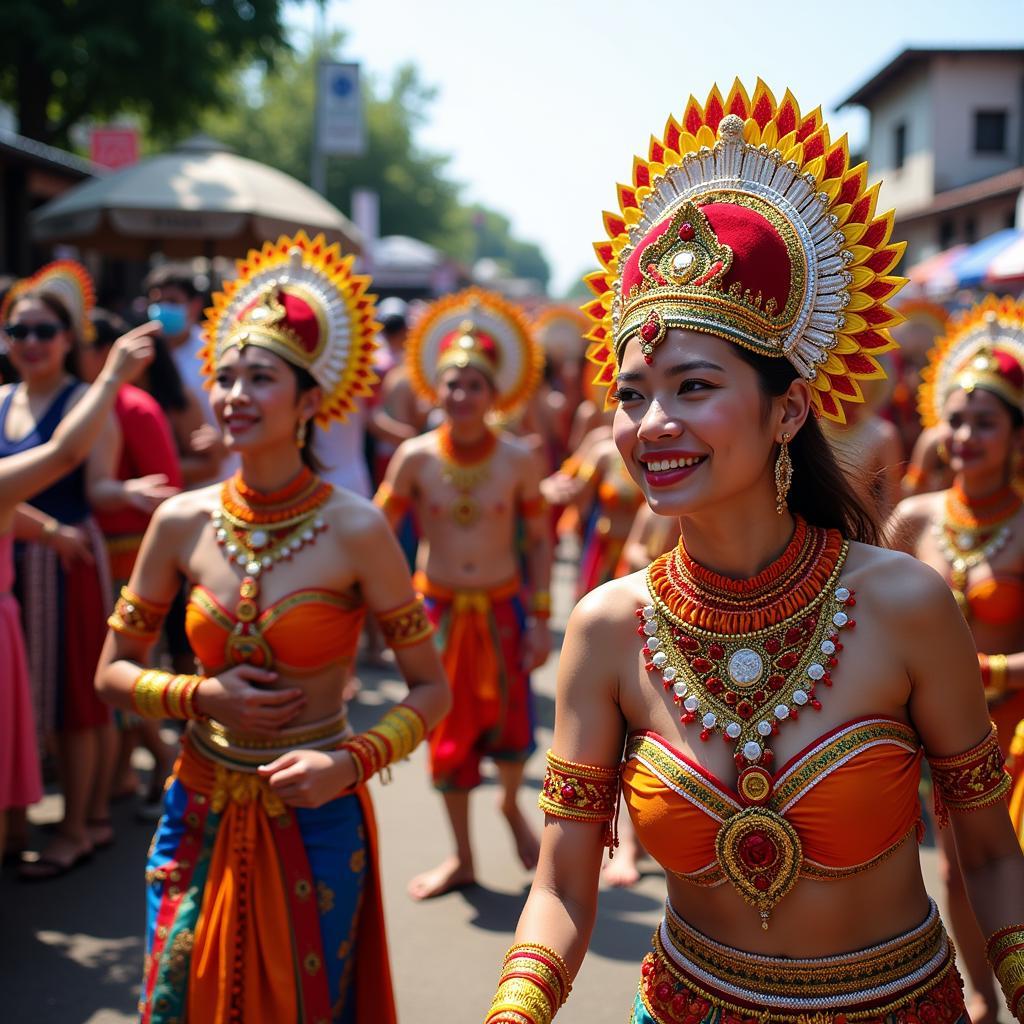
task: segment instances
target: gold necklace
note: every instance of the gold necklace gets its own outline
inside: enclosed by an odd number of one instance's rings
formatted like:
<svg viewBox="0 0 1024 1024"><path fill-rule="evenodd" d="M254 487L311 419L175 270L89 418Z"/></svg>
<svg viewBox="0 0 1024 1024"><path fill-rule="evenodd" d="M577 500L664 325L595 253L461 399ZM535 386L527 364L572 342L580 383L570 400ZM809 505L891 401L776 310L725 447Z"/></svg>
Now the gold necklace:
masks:
<svg viewBox="0 0 1024 1024"><path fill-rule="evenodd" d="M438 445L442 463L442 479L460 493L451 507L451 515L456 524L465 527L473 526L480 518L480 506L471 493L490 477L492 459L498 443L497 437L489 428L480 441L470 446L457 446L453 439L450 424L445 421L437 431Z"/></svg>

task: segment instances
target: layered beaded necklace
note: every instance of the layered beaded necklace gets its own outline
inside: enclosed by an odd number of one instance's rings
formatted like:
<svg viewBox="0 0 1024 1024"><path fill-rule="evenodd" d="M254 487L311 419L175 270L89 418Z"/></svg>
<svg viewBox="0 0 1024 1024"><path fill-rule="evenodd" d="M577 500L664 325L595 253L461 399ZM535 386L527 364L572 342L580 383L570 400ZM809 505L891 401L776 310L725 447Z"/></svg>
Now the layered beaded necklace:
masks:
<svg viewBox="0 0 1024 1024"><path fill-rule="evenodd" d="M848 549L838 532L809 526L797 516L794 535L781 557L751 580L735 581L698 565L687 553L682 543L653 562L646 573L651 602L637 611L648 671L656 673L678 707L683 725L698 725L704 743L717 733L733 748L738 774L736 790L743 809L723 823L716 844L721 869L747 900L759 908L764 928L773 906L795 883L802 855L798 834L781 815L768 808L774 789L772 739L787 722L798 720L801 710L821 708L817 687L832 685L831 673L843 648L839 633L856 625L848 612L856 603L854 595L840 580Z"/></svg>
<svg viewBox="0 0 1024 1024"><path fill-rule="evenodd" d="M498 439L495 433L487 429L480 440L468 446L455 444L449 422L444 422L437 431L439 450L442 462L442 478L460 493L451 508L452 519L460 526L470 527L480 519L480 507L471 493L490 476L491 461L497 446Z"/></svg>
<svg viewBox="0 0 1024 1024"><path fill-rule="evenodd" d="M982 499L970 498L957 483L946 494L943 520L933 528L939 548L950 567L950 585L955 598L965 618L969 618L969 603L966 595L968 574L971 569L992 559L1011 539L1012 533L1009 523L1017 514L1024 502L1019 494L1009 485Z"/></svg>
<svg viewBox="0 0 1024 1024"><path fill-rule="evenodd" d="M259 632L257 621L259 615L260 577L282 561L288 561L303 547L313 544L319 534L327 528L319 511L333 492L333 488L304 466L295 479L275 492L260 492L248 486L239 472L222 484L221 503L211 514L216 540L230 561L241 567L244 573L235 610L236 625L227 646L234 661L270 660L270 653Z"/></svg>

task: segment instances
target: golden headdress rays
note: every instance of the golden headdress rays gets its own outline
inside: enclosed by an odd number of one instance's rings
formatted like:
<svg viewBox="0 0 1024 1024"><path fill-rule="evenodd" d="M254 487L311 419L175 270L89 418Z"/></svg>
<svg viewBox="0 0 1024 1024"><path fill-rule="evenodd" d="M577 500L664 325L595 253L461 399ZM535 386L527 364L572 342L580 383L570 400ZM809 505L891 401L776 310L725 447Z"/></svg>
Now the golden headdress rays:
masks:
<svg viewBox="0 0 1024 1024"><path fill-rule="evenodd" d="M670 327L681 327L716 334L766 356L787 358L811 386L815 411L834 422L845 422L844 405L864 400L858 381L885 377L875 357L896 347L889 330L901 319L888 303L906 280L893 274L906 243L891 243L893 212L876 216L878 185L867 187L867 164L850 167L846 136L833 143L819 108L805 116L788 90L779 104L760 79L751 98L737 79L725 100L715 86L702 106L691 96L680 122L670 116L661 139L652 137L647 158L634 157L631 185L618 185L619 212L603 214L607 238L593 246L603 269L585 278L596 298L582 308L592 320L588 358L600 368L594 382L610 388L625 344L635 336L648 360Z"/></svg>

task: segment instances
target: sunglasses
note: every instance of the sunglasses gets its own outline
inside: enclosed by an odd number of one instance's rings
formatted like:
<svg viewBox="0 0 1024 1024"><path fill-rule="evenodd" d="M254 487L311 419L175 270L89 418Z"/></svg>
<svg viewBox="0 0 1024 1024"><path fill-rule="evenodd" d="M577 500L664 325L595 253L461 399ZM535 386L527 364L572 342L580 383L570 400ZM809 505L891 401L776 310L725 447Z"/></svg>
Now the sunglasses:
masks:
<svg viewBox="0 0 1024 1024"><path fill-rule="evenodd" d="M35 325L17 324L8 324L4 329L5 334L12 340L20 342L25 340L34 335L39 341L46 342L52 341L63 329L60 325L52 323L43 323Z"/></svg>

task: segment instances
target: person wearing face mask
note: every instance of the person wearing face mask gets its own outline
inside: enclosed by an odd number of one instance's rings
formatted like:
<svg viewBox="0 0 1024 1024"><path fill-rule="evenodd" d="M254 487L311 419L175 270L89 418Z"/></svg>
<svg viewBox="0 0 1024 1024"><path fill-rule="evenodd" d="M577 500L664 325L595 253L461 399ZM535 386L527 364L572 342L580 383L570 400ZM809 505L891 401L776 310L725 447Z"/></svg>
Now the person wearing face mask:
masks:
<svg viewBox="0 0 1024 1024"><path fill-rule="evenodd" d="M456 848L452 856L411 880L408 890L413 899L427 899L475 882L469 824L470 793L481 782L480 759L488 755L496 762L503 792L502 808L524 868L536 865L537 839L516 802L526 760L534 747L528 673L543 664L549 652L551 545L546 507L539 492L540 470L530 451L509 434L491 429L491 415L514 413L528 401L540 380L542 356L520 311L498 295L475 288L436 301L417 324L406 345L406 364L416 392L442 411L444 419L437 429L401 444L375 497L394 529L410 510L415 513L421 534L415 582L437 627L443 662L453 690L453 711L430 737L432 782L441 792ZM530 619L525 618L520 577L519 531L525 533Z"/></svg>
<svg viewBox="0 0 1024 1024"><path fill-rule="evenodd" d="M1024 718L1024 505L1017 476L1024 445L1024 302L990 296L952 321L930 355L918 396L921 421L924 429L944 429L953 479L951 488L906 499L897 508L888 527L895 543L938 571L946 579L973 635L990 714L997 728L1002 752L1007 755L1018 721ZM956 946L975 993L970 1009L973 1023L995 1021L998 1009L994 980L986 960L984 939L970 907L950 828L939 829L941 863Z"/></svg>
<svg viewBox="0 0 1024 1024"><path fill-rule="evenodd" d="M905 246L891 240L895 214L878 212L866 164L851 165L846 138L833 139L818 107L804 113L788 89L779 100L760 79L750 92L738 80L671 115L617 190L618 210L603 214L605 237L594 246L601 267L587 277L595 379L613 392L615 445L654 513L679 521L680 541L645 570L600 586L577 605L568 622L559 665L554 736L539 802L546 815L537 872L489 1010L487 1024L548 1024L568 997L594 927L602 852L615 842L614 816L620 792L641 844L666 870L667 902L625 1015L630 1024L681 1024L924 1021L965 1024L967 1016L953 948L924 886L919 853L921 761L928 758L937 797L949 814L972 900L1012 1016L1024 1021L1024 861L1004 805L1010 782L982 693L975 646L944 580L912 556L878 547L879 527L837 463L818 419L844 423L848 406L862 403L861 382L884 374L876 356L893 347L891 299L905 281L893 272Z"/></svg>

